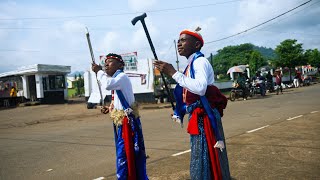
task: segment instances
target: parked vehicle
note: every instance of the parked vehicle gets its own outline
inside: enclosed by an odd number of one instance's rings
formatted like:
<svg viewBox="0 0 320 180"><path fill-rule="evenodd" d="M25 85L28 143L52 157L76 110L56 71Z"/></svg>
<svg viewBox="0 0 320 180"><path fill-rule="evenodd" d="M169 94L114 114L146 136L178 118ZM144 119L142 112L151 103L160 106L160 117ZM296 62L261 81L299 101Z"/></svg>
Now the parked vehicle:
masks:
<svg viewBox="0 0 320 180"><path fill-rule="evenodd" d="M274 86L273 81L266 81L266 90L270 93L274 92L275 87Z"/></svg>
<svg viewBox="0 0 320 180"><path fill-rule="evenodd" d="M230 95L229 97L231 101L235 101L236 99L241 98L247 99L248 93L248 87L246 82L246 86L245 89L239 88L239 84L238 83L234 83L233 85L233 89L231 90ZM245 91L247 92L244 92Z"/></svg>
<svg viewBox="0 0 320 180"><path fill-rule="evenodd" d="M264 81L258 80L260 81L253 81L251 85L249 96L252 97L256 95L256 94L260 94L261 96L265 96L266 92L266 89Z"/></svg>
<svg viewBox="0 0 320 180"><path fill-rule="evenodd" d="M303 86L309 86L311 83L311 77L309 76L303 76L302 83Z"/></svg>

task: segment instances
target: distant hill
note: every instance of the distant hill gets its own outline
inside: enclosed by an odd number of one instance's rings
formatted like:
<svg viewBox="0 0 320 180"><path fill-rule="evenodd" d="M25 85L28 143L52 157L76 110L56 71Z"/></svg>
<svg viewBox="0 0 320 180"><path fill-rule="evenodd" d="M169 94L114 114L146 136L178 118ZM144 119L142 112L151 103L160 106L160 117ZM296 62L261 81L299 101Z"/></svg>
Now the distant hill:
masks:
<svg viewBox="0 0 320 180"><path fill-rule="evenodd" d="M255 46L254 44L253 49L259 51L262 55L263 56L268 59L272 59L276 57L275 51L271 48L261 47L263 46L259 47L261 46Z"/></svg>
<svg viewBox="0 0 320 180"><path fill-rule="evenodd" d="M74 77L76 73L77 77L80 73L82 77L84 73L84 71L76 71L74 72L73 72L67 75L69 77Z"/></svg>

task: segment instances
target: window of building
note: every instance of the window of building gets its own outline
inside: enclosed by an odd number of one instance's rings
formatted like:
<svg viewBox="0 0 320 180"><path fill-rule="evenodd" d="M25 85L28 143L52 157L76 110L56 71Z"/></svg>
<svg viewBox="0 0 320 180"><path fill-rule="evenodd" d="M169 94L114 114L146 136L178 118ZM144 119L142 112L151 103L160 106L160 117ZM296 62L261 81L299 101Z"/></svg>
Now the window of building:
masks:
<svg viewBox="0 0 320 180"><path fill-rule="evenodd" d="M43 90L48 90L47 83L47 77L44 77L42 78Z"/></svg>
<svg viewBox="0 0 320 180"><path fill-rule="evenodd" d="M61 89L65 89L65 79L64 75L49 75L49 86L50 90Z"/></svg>

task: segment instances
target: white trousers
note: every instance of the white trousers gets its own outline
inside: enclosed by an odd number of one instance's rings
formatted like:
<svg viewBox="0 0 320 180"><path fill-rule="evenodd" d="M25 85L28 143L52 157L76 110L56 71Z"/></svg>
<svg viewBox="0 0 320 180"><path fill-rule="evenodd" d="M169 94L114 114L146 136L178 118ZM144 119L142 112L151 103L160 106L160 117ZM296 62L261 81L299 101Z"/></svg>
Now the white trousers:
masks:
<svg viewBox="0 0 320 180"><path fill-rule="evenodd" d="M294 82L294 85L296 88L299 87L299 79L294 79L293 84Z"/></svg>

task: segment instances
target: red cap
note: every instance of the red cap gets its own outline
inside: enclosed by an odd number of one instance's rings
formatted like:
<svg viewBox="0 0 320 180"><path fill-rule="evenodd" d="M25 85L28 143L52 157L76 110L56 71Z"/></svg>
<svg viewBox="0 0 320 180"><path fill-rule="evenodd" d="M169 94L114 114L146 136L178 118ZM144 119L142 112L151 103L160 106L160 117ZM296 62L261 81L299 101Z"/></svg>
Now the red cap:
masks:
<svg viewBox="0 0 320 180"><path fill-rule="evenodd" d="M181 31L180 35L185 34L191 35L192 36L196 38L201 41L203 47L204 41L200 33L196 31L193 31L186 29L182 31Z"/></svg>

